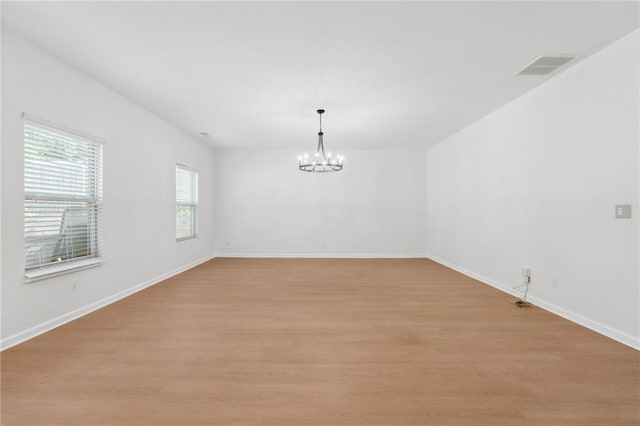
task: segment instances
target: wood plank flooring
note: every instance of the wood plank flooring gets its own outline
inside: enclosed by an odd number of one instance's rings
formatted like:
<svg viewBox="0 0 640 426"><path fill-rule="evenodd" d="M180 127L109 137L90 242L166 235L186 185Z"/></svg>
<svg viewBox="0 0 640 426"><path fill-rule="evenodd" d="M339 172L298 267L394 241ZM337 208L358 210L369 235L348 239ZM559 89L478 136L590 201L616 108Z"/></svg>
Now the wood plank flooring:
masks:
<svg viewBox="0 0 640 426"><path fill-rule="evenodd" d="M537 308L525 309L511 305L511 297L426 259L228 259L218 258L2 353L2 425L54 426L275 425L371 426L384 425L542 425L639 425L639 352Z"/></svg>

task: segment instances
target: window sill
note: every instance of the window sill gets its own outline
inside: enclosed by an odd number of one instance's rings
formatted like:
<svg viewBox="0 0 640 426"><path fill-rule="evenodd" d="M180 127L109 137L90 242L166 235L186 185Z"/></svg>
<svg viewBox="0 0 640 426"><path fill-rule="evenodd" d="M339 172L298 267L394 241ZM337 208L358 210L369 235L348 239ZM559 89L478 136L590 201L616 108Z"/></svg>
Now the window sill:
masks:
<svg viewBox="0 0 640 426"><path fill-rule="evenodd" d="M66 264L48 266L41 269L33 270L25 272L25 283L29 283L57 276L71 273L77 271L97 267L102 265L102 259L90 259Z"/></svg>
<svg viewBox="0 0 640 426"><path fill-rule="evenodd" d="M193 239L197 238L198 236L196 235L192 235L194 236L190 236L178 238L176 238L177 243L178 242Z"/></svg>

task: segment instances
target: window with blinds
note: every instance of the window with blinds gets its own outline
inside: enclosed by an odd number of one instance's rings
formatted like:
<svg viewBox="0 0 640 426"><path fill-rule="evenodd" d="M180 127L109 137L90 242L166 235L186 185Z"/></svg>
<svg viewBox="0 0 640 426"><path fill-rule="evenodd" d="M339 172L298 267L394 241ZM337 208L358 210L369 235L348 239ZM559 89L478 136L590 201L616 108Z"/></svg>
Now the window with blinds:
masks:
<svg viewBox="0 0 640 426"><path fill-rule="evenodd" d="M25 117L24 124L24 189L25 273L28 279L35 279L100 264L102 252L102 142Z"/></svg>
<svg viewBox="0 0 640 426"><path fill-rule="evenodd" d="M176 240L178 241L197 237L197 218L198 196L198 172L178 163L176 166Z"/></svg>

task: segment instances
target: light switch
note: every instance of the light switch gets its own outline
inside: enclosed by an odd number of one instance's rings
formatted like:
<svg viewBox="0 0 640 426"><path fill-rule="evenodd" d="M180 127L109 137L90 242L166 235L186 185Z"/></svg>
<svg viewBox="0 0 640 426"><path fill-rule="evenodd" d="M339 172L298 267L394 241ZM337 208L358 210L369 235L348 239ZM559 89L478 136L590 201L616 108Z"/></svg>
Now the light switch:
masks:
<svg viewBox="0 0 640 426"><path fill-rule="evenodd" d="M627 204L623 205L616 205L616 218L619 219L630 219L631 217L631 206L630 204Z"/></svg>

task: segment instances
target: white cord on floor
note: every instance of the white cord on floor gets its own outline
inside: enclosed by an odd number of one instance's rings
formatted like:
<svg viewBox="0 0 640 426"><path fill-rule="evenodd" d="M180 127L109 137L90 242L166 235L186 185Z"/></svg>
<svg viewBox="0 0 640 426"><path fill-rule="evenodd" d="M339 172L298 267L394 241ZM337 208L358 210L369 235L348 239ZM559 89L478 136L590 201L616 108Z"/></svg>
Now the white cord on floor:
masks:
<svg viewBox="0 0 640 426"><path fill-rule="evenodd" d="M514 287L511 288L516 289L518 289L524 287L525 287L523 298L521 300L525 302L527 301L527 296L529 288L530 282L530 277L526 277L526 282L518 286Z"/></svg>

